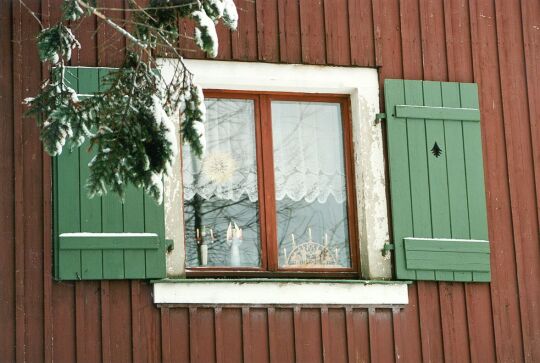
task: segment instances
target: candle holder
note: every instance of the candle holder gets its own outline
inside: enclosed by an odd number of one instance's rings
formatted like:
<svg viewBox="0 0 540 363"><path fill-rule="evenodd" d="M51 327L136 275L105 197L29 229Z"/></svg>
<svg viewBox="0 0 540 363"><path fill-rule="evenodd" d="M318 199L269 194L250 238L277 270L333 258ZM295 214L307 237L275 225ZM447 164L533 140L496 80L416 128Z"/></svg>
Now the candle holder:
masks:
<svg viewBox="0 0 540 363"><path fill-rule="evenodd" d="M230 247L229 266L241 266L242 262L240 252L240 246L243 242L243 232L241 228L235 223L233 228L233 222L230 222L227 232L227 243Z"/></svg>
<svg viewBox="0 0 540 363"><path fill-rule="evenodd" d="M203 225L201 232L197 227L196 232L196 236L195 240L197 244L198 257L200 266L208 266L208 245L206 229ZM212 228L210 229L210 243L213 243L215 240Z"/></svg>

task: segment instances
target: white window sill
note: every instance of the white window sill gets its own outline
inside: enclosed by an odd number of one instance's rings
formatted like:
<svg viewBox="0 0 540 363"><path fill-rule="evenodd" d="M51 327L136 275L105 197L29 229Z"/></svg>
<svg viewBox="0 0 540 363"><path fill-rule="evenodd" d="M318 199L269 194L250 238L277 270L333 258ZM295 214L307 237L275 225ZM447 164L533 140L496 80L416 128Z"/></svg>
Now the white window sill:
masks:
<svg viewBox="0 0 540 363"><path fill-rule="evenodd" d="M394 307L408 304L408 282L400 281L329 280L296 280L274 279L165 279L154 282L154 303L159 304L238 305L349 305L381 307Z"/></svg>

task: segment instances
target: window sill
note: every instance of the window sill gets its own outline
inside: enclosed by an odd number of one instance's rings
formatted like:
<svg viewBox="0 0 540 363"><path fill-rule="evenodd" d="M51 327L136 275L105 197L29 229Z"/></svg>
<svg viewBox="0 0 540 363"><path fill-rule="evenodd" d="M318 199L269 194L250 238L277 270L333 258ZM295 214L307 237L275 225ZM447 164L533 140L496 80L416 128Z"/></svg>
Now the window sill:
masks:
<svg viewBox="0 0 540 363"><path fill-rule="evenodd" d="M408 290L407 286L411 282L403 281L345 280L295 279L164 279L153 281L154 297L154 303L159 304L200 305L319 305L387 307L398 307L408 304Z"/></svg>

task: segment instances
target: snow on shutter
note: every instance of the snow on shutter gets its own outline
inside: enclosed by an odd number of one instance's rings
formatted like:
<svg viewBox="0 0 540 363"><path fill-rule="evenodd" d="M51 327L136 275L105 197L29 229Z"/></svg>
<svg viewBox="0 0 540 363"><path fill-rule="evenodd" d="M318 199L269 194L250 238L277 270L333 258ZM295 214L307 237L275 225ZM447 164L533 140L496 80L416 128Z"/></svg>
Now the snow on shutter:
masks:
<svg viewBox="0 0 540 363"><path fill-rule="evenodd" d="M128 189L123 203L117 195L111 193L102 197L88 198L85 186L89 171L88 163L93 156L87 141L81 148L71 151L66 147L62 154L53 159L54 217L54 242L55 278L62 280L138 279L162 278L166 276L165 256L168 243L164 240L164 209L142 191L132 186ZM70 86L76 90L80 97L102 91L99 80L111 69L97 68L70 67L66 72L66 79Z"/></svg>
<svg viewBox="0 0 540 363"><path fill-rule="evenodd" d="M387 122L388 154L396 274L398 279L453 281L490 281L490 256L488 238L481 141L477 89L476 84L397 80L385 80L385 86Z"/></svg>

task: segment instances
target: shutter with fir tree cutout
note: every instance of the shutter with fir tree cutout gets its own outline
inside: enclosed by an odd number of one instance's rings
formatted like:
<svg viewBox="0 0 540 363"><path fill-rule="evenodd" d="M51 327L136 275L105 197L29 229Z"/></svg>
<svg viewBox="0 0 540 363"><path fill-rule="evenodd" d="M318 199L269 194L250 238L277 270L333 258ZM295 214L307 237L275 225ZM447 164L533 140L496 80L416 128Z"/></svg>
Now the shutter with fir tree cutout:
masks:
<svg viewBox="0 0 540 363"><path fill-rule="evenodd" d="M53 159L53 177L54 267L55 277L60 280L144 279L154 279L166 277L165 256L171 241L165 241L163 205L159 205L141 189L131 186L127 189L123 202L114 192L101 197L88 198L86 184L89 171L88 165L94 154L87 141L81 147L70 150L67 146L61 154ZM67 67L66 80L71 88L76 90L80 98L102 91L104 86L100 81L111 69L104 68Z"/></svg>
<svg viewBox="0 0 540 363"><path fill-rule="evenodd" d="M385 95L392 218L392 229L396 276L398 279L413 280L461 281L490 281L490 251L488 235L482 157L482 153L477 86L473 84L424 81L385 80Z"/></svg>

